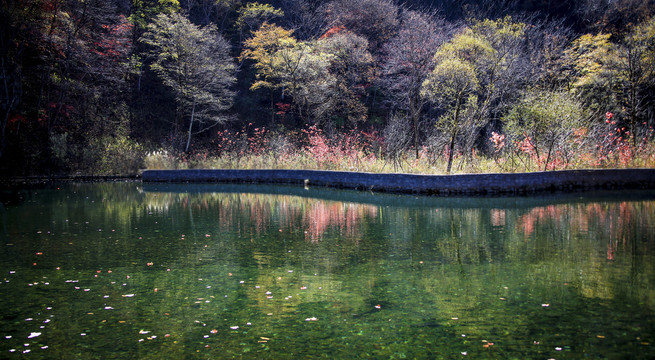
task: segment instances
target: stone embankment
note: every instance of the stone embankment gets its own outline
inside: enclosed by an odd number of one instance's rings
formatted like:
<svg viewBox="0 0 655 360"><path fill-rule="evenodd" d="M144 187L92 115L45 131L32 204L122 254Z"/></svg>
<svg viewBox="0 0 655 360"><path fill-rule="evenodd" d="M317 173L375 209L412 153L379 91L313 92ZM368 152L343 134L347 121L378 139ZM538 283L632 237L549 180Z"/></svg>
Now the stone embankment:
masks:
<svg viewBox="0 0 655 360"><path fill-rule="evenodd" d="M189 170L147 170L142 173L142 182L200 183L241 183L292 184L354 189L383 192L407 193L441 195L518 195L562 191L632 189L655 189L655 169L623 169L577 170L523 173L485 174L439 175L390 174L308 170L239 170L201 169Z"/></svg>

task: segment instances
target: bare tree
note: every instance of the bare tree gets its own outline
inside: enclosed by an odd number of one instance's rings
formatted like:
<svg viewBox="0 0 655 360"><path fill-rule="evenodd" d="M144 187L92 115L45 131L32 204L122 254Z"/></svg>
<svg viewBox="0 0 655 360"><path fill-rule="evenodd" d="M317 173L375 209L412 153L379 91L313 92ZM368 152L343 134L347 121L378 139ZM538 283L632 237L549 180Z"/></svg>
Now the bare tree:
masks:
<svg viewBox="0 0 655 360"><path fill-rule="evenodd" d="M154 60L151 66L165 85L172 89L178 102L190 113L185 152L189 149L195 121L201 124L207 121L214 125L225 121L226 117L220 114L232 106L234 93L230 88L235 82L235 65L229 54L231 45L213 29L197 27L179 14L167 15L163 14L156 17L155 22L148 27L148 31L141 40L152 47L151 54Z"/></svg>
<svg viewBox="0 0 655 360"><path fill-rule="evenodd" d="M300 40L306 40L318 38L324 32L327 25L327 21L321 6L322 1L310 0L278 0L278 5L284 12L284 17L280 20L286 28L293 29L295 36Z"/></svg>
<svg viewBox="0 0 655 360"><path fill-rule="evenodd" d="M427 100L420 95L421 87L423 82L434 67L433 57L440 45L446 41L449 31L444 21L431 15L414 11L406 11L402 17L402 22L398 33L384 46L385 61L382 67L382 75L380 81L381 86L388 94L392 102L392 107L407 112L411 120L414 134L414 147L418 159L419 147L419 123Z"/></svg>
<svg viewBox="0 0 655 360"><path fill-rule="evenodd" d="M383 143L384 155L387 159L391 160L395 171L398 167L402 168L401 164L403 155L411 147L412 141L412 133L410 130L410 120L401 114L397 113L391 114L383 131Z"/></svg>
<svg viewBox="0 0 655 360"><path fill-rule="evenodd" d="M368 40L369 44L370 50L374 55L378 54L384 43L392 37L396 31L398 26L398 17L399 7L391 0L333 0L324 7L325 15L328 20L328 26L333 27L342 26L354 33L362 36Z"/></svg>

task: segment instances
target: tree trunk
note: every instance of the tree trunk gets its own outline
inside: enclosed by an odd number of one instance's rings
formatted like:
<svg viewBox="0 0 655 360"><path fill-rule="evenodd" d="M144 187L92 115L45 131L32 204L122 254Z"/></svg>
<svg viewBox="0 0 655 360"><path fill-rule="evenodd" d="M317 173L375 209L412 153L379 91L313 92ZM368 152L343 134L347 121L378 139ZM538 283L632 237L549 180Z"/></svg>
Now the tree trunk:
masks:
<svg viewBox="0 0 655 360"><path fill-rule="evenodd" d="M195 98L192 106L192 110L190 122L188 132L188 136L186 145L185 149L185 153L188 153L188 149L189 150L192 133L192 128L194 120L195 110Z"/></svg>
<svg viewBox="0 0 655 360"><path fill-rule="evenodd" d="M420 158L419 157L418 138L418 120L417 115L413 114L412 113L414 132L414 144L416 155L416 159Z"/></svg>
<svg viewBox="0 0 655 360"><path fill-rule="evenodd" d="M419 114L420 110L418 104L418 100L413 96L409 96L409 108L411 115L413 123L414 137L414 143L416 159L420 158L419 157L418 132Z"/></svg>
<svg viewBox="0 0 655 360"><path fill-rule="evenodd" d="M452 166L454 149L455 141L457 132L454 132L451 137L451 139L449 147L449 153L447 165L447 174L450 174Z"/></svg>
<svg viewBox="0 0 655 360"><path fill-rule="evenodd" d="M272 88L270 88L270 98L271 116L271 125L272 127L275 123L275 116L274 97L274 89Z"/></svg>
<svg viewBox="0 0 655 360"><path fill-rule="evenodd" d="M463 94L459 94L457 100L456 108L453 121L453 127L451 137L447 167L447 174L450 174L451 171L453 158L455 141L458 133L459 121L459 116Z"/></svg>
<svg viewBox="0 0 655 360"><path fill-rule="evenodd" d="M0 159L2 158L5 146L5 132L6 126L8 121L9 111L6 111L2 124L0 124Z"/></svg>
<svg viewBox="0 0 655 360"><path fill-rule="evenodd" d="M547 156L544 167L544 171L547 171L548 165L550 161L552 150L554 146L554 139L549 145Z"/></svg>

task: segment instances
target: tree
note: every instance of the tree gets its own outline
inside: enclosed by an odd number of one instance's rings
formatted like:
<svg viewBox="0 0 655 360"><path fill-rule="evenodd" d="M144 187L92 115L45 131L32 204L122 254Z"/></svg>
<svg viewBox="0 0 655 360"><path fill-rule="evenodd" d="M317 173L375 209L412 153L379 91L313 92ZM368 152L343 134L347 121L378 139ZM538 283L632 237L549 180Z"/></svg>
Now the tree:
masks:
<svg viewBox="0 0 655 360"><path fill-rule="evenodd" d="M475 93L479 87L479 82L473 65L465 59L447 55L442 53L437 53L436 58L443 57L427 79L423 83L421 95L444 109L444 114L440 116L436 123L436 127L447 134L449 138L447 173L451 172L455 141L465 121L471 121L477 106L478 99Z"/></svg>
<svg viewBox="0 0 655 360"><path fill-rule="evenodd" d="M326 32L316 43L319 52L331 55L328 71L335 79L329 95L330 100L329 115L352 122L364 121L367 117L367 109L361 100L364 94L366 85L370 83L373 77L373 58L368 49L368 41L362 37L345 30Z"/></svg>
<svg viewBox="0 0 655 360"><path fill-rule="evenodd" d="M648 111L653 109L652 95L655 90L655 59L655 17L631 28L619 44L611 42L611 35L600 33L596 35L586 34L576 39L566 51L564 61L572 69L569 73L571 87L596 114L596 118L602 118L601 114L610 111L616 114L619 121L624 121L632 133L633 146L637 145L637 133L642 125L648 121Z"/></svg>
<svg viewBox="0 0 655 360"><path fill-rule="evenodd" d="M561 60L564 55L565 50L570 44L572 36L572 30L563 25L563 21L542 21L528 25L525 29L525 39L523 50L520 55L519 66L524 66L523 76L514 76L525 80L516 84L517 86L509 90L516 93L516 89L524 88L526 83L537 84L538 87L545 89L556 89L561 88L567 84L568 80L565 76L567 66Z"/></svg>
<svg viewBox="0 0 655 360"><path fill-rule="evenodd" d="M296 39L292 36L293 30L286 30L276 25L272 24L264 23L258 30L254 32L252 37L246 40L244 44L244 49L240 56L240 60L248 59L254 61L254 66L256 70L256 80L250 87L251 92L260 88L268 88L270 93L271 124L275 122L274 91L282 85L279 79L281 77L280 70L274 63L274 57L279 50L286 48L293 48L297 44Z"/></svg>
<svg viewBox="0 0 655 360"><path fill-rule="evenodd" d="M231 107L235 93L230 89L235 82L235 65L229 54L230 48L229 43L214 30L207 27L201 28L192 24L184 17L178 14L159 14L142 37L142 41L152 47L151 55L154 60L151 66L165 85L173 90L177 101L182 107L190 112L185 151L188 153L195 121L202 125L208 120L214 125L226 121L226 118L220 114Z"/></svg>
<svg viewBox="0 0 655 360"><path fill-rule="evenodd" d="M622 97L626 106L629 126L632 131L633 146L637 146L637 135L638 125L644 117L647 109L653 110L655 103L652 99L655 89L655 16L645 22L634 27L624 40L623 46L619 48L618 69L622 87Z"/></svg>
<svg viewBox="0 0 655 360"><path fill-rule="evenodd" d="M328 22L328 27L343 26L348 30L367 39L372 54L378 55L381 49L383 44L393 36L398 26L398 15L399 7L391 0L333 0L326 5L324 9Z"/></svg>
<svg viewBox="0 0 655 360"><path fill-rule="evenodd" d="M196 24L206 26L212 23L216 24L222 32L225 27L227 16L241 4L241 0L182 0L181 8L185 8L189 20Z"/></svg>
<svg viewBox="0 0 655 360"><path fill-rule="evenodd" d="M321 52L314 43L306 42L297 42L294 47L283 47L274 54L273 65L279 75L280 83L284 90L283 94L289 95L296 106L299 118L306 123L317 122L331 109L330 89L335 86L336 78L328 71L333 55Z"/></svg>
<svg viewBox="0 0 655 360"><path fill-rule="evenodd" d="M295 36L300 40L308 40L317 38L328 28L327 21L320 1L314 0L277 0L275 3L283 10L285 15L281 22L283 26L290 29L294 29Z"/></svg>
<svg viewBox="0 0 655 360"><path fill-rule="evenodd" d="M382 68L382 75L380 82L383 88L390 96L394 107L408 112L412 124L414 136L414 146L417 159L419 155L419 124L426 101L420 94L423 82L434 67L434 55L437 50L445 41L448 30L442 22L429 15L413 11L408 11L403 14L401 26L398 32L384 47L385 61Z"/></svg>
<svg viewBox="0 0 655 360"><path fill-rule="evenodd" d="M464 137L466 154L471 154L480 129L488 124L493 117L502 112L509 102L513 101L520 90L528 85L529 75L528 66L530 60L526 58L524 41L525 29L529 27L524 23L515 21L512 17L507 16L501 19L491 20L487 19L473 22L470 33L466 33L452 40L461 53L460 58L471 56L469 60L475 69L480 85L478 96L479 102L475 117L469 124L468 130Z"/></svg>
<svg viewBox="0 0 655 360"><path fill-rule="evenodd" d="M368 44L365 38L341 29L337 31L329 31L317 41L296 42L293 46L280 47L273 55L271 65L280 87L284 89L283 95L288 95L296 106L298 116L306 123L322 123L328 126L334 125L334 121L346 120L351 123L366 120L366 109L360 99L363 94L366 82L370 80L373 59L368 50Z"/></svg>
<svg viewBox="0 0 655 360"><path fill-rule="evenodd" d="M475 126L476 113L479 109L478 100L481 87L479 74L480 64L491 56L494 50L488 42L469 28L465 28L450 41L440 46L434 56L434 61L437 65L422 85L421 96L431 102L443 113L436 122L436 127L447 135L449 140L447 172L451 172L453 155L455 150L455 142L462 129L468 126Z"/></svg>
<svg viewBox="0 0 655 360"><path fill-rule="evenodd" d="M3 5L0 9L0 106L2 110L0 114L0 159L2 159L6 145L6 131L9 120L18 106L22 97L22 85L21 62L22 53L25 46L24 39L18 36L20 31L17 22L19 14L19 9Z"/></svg>
<svg viewBox="0 0 655 360"><path fill-rule="evenodd" d="M178 0L131 0L132 5L131 10L130 20L138 29L145 30L150 22L159 14L171 14L180 11L180 4Z"/></svg>
<svg viewBox="0 0 655 360"><path fill-rule="evenodd" d="M284 16L284 12L268 4L261 4L257 2L248 3L238 10L238 17L235 25L241 29L246 28L251 32L255 30L264 23L269 23L272 19Z"/></svg>
<svg viewBox="0 0 655 360"><path fill-rule="evenodd" d="M524 151L534 151L536 158L541 159L546 154L544 162L544 171L548 169L558 150L567 153L566 145L571 143L574 131L584 125L582 106L572 94L562 91L544 91L534 90L524 92L522 98L503 119L509 134L517 141L521 139L525 147Z"/></svg>

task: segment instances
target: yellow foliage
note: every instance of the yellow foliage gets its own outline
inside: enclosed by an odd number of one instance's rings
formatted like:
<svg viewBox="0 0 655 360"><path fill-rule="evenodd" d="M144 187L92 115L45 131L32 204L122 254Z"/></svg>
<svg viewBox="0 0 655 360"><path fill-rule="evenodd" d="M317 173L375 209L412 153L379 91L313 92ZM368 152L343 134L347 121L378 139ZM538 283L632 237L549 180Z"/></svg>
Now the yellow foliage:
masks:
<svg viewBox="0 0 655 360"><path fill-rule="evenodd" d="M251 91L261 87L273 88L274 86L271 80L275 77L274 59L275 55L279 50L296 47L297 42L292 36L293 30L287 30L274 24L264 23L259 30L255 31L252 38L245 41L243 50L240 56L240 60L250 59L255 62L254 66L257 70L257 77L259 81L255 82L251 87Z"/></svg>
<svg viewBox="0 0 655 360"><path fill-rule="evenodd" d="M610 34L604 34L600 33L596 35L586 34L575 40L570 48L565 51L565 61L574 71L573 77L571 82L574 87L581 87L587 85L593 84L605 71L612 60L612 54L613 46L610 40Z"/></svg>

